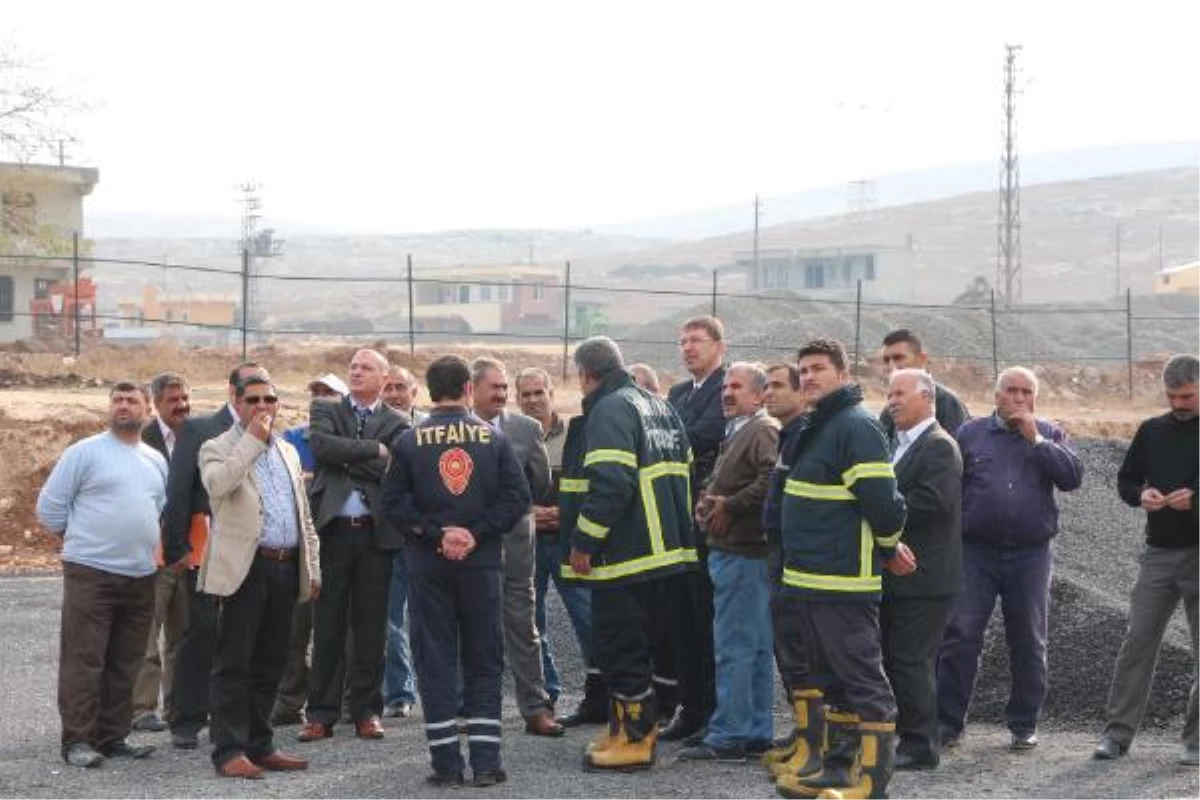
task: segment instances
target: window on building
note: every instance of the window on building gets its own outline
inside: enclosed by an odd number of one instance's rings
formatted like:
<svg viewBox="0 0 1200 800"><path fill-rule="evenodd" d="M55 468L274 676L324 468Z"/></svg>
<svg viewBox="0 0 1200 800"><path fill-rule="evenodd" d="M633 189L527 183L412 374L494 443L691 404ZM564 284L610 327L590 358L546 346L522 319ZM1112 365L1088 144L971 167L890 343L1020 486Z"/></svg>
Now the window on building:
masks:
<svg viewBox="0 0 1200 800"><path fill-rule="evenodd" d="M842 285L847 286L853 285L854 281L852 277L852 267L850 259L845 259L841 265L841 281Z"/></svg>
<svg viewBox="0 0 1200 800"><path fill-rule="evenodd" d="M458 287L458 303L462 304L466 304L470 303L470 285L462 285Z"/></svg>
<svg viewBox="0 0 1200 800"><path fill-rule="evenodd" d="M825 287L825 273L824 264L820 263L805 265L805 279L804 288L813 289L820 289Z"/></svg>
<svg viewBox="0 0 1200 800"><path fill-rule="evenodd" d="M865 257L865 280L872 281L876 280L875 261L875 254L867 254Z"/></svg>
<svg viewBox="0 0 1200 800"><path fill-rule="evenodd" d="M36 202L34 196L31 192L19 191L5 191L0 198L0 207L2 211L0 218L0 232L11 235L23 235L31 233L36 224Z"/></svg>
<svg viewBox="0 0 1200 800"><path fill-rule="evenodd" d="M499 302L506 303L511 301L514 287L509 284L500 284L497 288L497 298Z"/></svg>
<svg viewBox="0 0 1200 800"><path fill-rule="evenodd" d="M481 302L491 302L492 296L492 286L487 284L482 284L479 289L479 298Z"/></svg>
<svg viewBox="0 0 1200 800"><path fill-rule="evenodd" d="M544 300L545 292L545 283L539 281L533 285L533 301L540 301Z"/></svg>
<svg viewBox="0 0 1200 800"><path fill-rule="evenodd" d="M15 307L15 301L14 278L11 276L0 276L0 322L13 322Z"/></svg>

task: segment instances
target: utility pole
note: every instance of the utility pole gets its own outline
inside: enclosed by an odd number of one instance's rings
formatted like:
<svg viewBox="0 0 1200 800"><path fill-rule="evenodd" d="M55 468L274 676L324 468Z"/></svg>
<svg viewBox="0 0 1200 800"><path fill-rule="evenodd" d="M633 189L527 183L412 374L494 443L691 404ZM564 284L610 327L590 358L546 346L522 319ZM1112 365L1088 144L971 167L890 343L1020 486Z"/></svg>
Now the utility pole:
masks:
<svg viewBox="0 0 1200 800"><path fill-rule="evenodd" d="M759 239L760 219L763 206L759 196L756 193L753 206L754 212L753 241L753 264L755 285L758 285L759 277Z"/></svg>
<svg viewBox="0 0 1200 800"><path fill-rule="evenodd" d="M1121 250L1122 228L1122 224L1117 222L1115 232L1115 296L1120 299L1121 293Z"/></svg>
<svg viewBox="0 0 1200 800"><path fill-rule="evenodd" d="M1000 174L997 252L997 284L1006 307L1020 301L1022 292L1020 224L1020 191L1019 162L1017 153L1015 117L1016 107L1016 56L1022 45L1006 45L1006 52L1004 76L1004 132Z"/></svg>

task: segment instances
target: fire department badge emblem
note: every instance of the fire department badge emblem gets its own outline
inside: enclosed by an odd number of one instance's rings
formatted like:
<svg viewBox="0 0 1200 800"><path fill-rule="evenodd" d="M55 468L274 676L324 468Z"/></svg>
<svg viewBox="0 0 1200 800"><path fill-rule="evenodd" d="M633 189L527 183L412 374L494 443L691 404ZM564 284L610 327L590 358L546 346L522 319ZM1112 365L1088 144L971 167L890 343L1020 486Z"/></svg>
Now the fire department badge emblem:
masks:
<svg viewBox="0 0 1200 800"><path fill-rule="evenodd" d="M438 462L439 472L445 486L453 495L461 495L469 485L473 469L473 462L469 454L461 448L454 448L443 453Z"/></svg>

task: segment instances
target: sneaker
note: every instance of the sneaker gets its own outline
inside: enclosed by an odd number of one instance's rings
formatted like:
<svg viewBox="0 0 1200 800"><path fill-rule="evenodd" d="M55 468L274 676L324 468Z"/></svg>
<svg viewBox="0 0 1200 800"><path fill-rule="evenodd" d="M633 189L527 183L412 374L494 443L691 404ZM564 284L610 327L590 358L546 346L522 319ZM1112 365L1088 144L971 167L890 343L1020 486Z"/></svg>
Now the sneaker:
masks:
<svg viewBox="0 0 1200 800"><path fill-rule="evenodd" d="M386 718L407 718L412 714L413 706L412 702L402 701L400 702L387 704L383 707L382 716Z"/></svg>
<svg viewBox="0 0 1200 800"><path fill-rule="evenodd" d="M1184 745L1180 756L1178 760L1179 764L1187 766L1196 766L1200 765L1200 745L1193 743L1189 743Z"/></svg>
<svg viewBox="0 0 1200 800"><path fill-rule="evenodd" d="M104 756L87 743L77 742L70 745L64 753L64 759L69 765L80 768L95 768L101 766L105 760Z"/></svg>
<svg viewBox="0 0 1200 800"><path fill-rule="evenodd" d="M713 761L727 763L741 763L746 761L747 757L746 750L740 746L719 747L701 744L696 746L686 747L679 752L678 759L686 761Z"/></svg>
<svg viewBox="0 0 1200 800"><path fill-rule="evenodd" d="M775 744L774 740L770 739L755 739L747 741L744 745L744 748L748 756L756 757L760 756L774 748Z"/></svg>
<svg viewBox="0 0 1200 800"><path fill-rule="evenodd" d="M1011 749L1019 751L1030 750L1036 747L1039 743L1037 734L1033 731L1027 732L1013 732L1011 742Z"/></svg>
<svg viewBox="0 0 1200 800"><path fill-rule="evenodd" d="M167 724L153 711L147 711L137 715L133 720L131 726L133 730L144 732L160 732L167 729Z"/></svg>
<svg viewBox="0 0 1200 800"><path fill-rule="evenodd" d="M146 758L156 750L156 746L148 744L136 745L130 744L125 738L102 746L99 751L107 758L124 757L135 759L141 759Z"/></svg>
<svg viewBox="0 0 1200 800"><path fill-rule="evenodd" d="M507 774L501 769L495 770L478 770L474 771L472 782L475 787L483 788L492 786L507 781Z"/></svg>

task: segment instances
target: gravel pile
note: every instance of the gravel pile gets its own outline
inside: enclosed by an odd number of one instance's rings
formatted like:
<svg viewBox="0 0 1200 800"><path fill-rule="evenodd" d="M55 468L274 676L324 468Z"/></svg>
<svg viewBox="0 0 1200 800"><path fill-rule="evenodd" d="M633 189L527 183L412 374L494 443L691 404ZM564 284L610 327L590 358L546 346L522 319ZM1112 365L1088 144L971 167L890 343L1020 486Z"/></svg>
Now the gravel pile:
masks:
<svg viewBox="0 0 1200 800"><path fill-rule="evenodd" d="M1050 689L1043 715L1049 725L1099 728L1112 671L1125 629L1130 591L1137 574L1137 559L1144 545L1144 513L1126 506L1116 494L1116 474L1127 447L1125 442L1101 439L1078 439L1073 442L1085 465L1084 485L1075 492L1059 496L1061 515L1051 604L1049 653ZM1161 653L1144 724L1154 726L1180 725L1191 685L1192 672L1187 626L1181 605L1172 620ZM1002 623L997 610L986 638L983 661L971 713L972 720L1002 722L1009 689L1008 662Z"/></svg>

